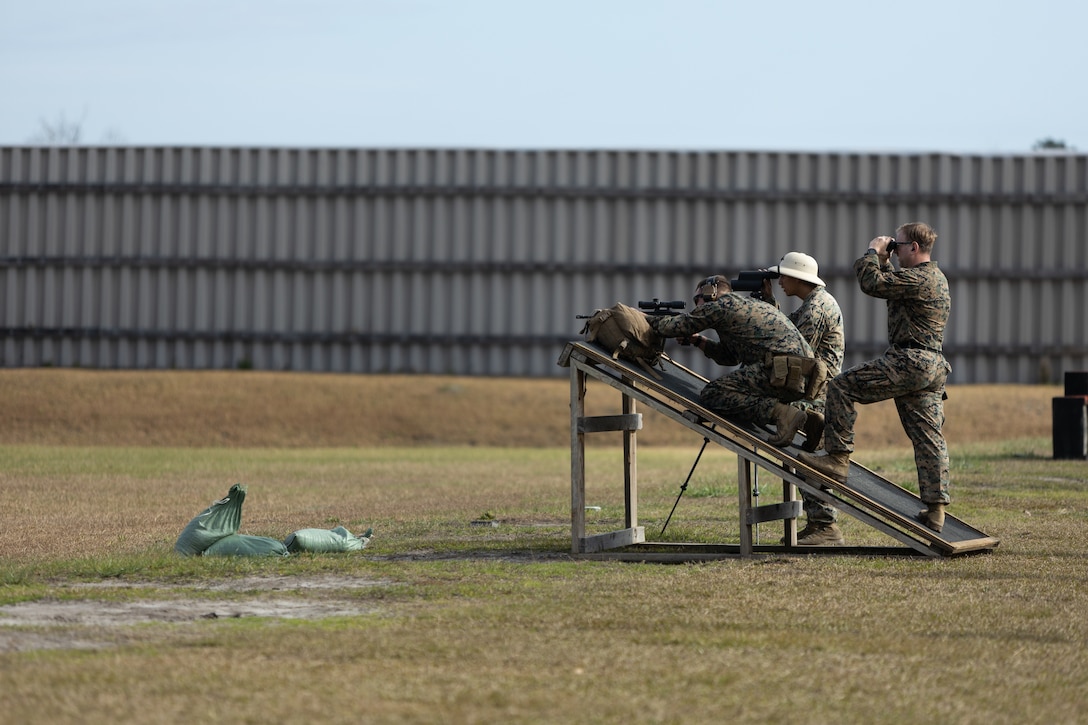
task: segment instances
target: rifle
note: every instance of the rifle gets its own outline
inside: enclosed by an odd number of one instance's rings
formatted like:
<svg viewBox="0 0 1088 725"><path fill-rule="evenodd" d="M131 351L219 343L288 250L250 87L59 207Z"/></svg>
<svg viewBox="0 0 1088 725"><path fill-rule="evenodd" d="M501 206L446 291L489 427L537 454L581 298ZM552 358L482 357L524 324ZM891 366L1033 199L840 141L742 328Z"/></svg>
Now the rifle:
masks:
<svg viewBox="0 0 1088 725"><path fill-rule="evenodd" d="M662 301L655 297L650 301L637 301L638 308L648 314L662 316L669 316L679 314L674 310L684 310L686 307L686 302L682 300ZM575 319L591 319L594 315L578 314Z"/></svg>
<svg viewBox="0 0 1088 725"><path fill-rule="evenodd" d="M638 305L639 309L645 311L649 314L661 316L670 316L679 314L673 310L684 310L686 307L686 302L682 300L662 301L655 297L650 301L638 301Z"/></svg>
<svg viewBox="0 0 1088 725"><path fill-rule="evenodd" d="M649 314L659 316L671 316L678 314L677 310L683 311L687 306L684 300L661 301L654 297L652 301L638 301L639 308ZM686 346L690 345L689 338L677 338L677 342L682 346Z"/></svg>

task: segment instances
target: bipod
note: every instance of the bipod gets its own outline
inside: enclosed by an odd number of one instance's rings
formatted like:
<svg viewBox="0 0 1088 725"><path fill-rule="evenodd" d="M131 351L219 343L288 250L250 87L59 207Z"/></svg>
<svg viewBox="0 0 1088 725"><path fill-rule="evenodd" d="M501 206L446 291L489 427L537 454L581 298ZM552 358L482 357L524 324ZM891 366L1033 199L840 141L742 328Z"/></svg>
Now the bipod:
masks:
<svg viewBox="0 0 1088 725"><path fill-rule="evenodd" d="M699 461L709 442L709 438L704 436L702 446L691 468L687 477L681 487L680 492L661 531L660 536L663 536L674 512L680 500L687 488L689 482Z"/></svg>

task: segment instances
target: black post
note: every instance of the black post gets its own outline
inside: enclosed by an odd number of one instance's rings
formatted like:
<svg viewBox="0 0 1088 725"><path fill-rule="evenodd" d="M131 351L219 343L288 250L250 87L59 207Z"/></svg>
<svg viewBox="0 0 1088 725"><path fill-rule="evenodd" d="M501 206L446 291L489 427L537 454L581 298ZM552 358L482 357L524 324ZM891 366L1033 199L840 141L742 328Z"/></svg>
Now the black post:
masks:
<svg viewBox="0 0 1088 725"><path fill-rule="evenodd" d="M1065 372L1065 396L1052 398L1053 455L1054 459L1088 459L1088 372Z"/></svg>

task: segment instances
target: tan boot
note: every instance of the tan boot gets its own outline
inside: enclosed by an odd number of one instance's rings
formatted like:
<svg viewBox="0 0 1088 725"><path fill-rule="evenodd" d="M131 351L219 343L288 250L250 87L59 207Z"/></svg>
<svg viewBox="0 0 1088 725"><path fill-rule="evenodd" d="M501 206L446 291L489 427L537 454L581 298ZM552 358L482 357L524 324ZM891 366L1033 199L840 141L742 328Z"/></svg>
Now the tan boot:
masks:
<svg viewBox="0 0 1088 725"><path fill-rule="evenodd" d="M806 439L801 448L806 451L813 452L820 449L825 425L825 421L823 413L813 410L808 410L804 430Z"/></svg>
<svg viewBox="0 0 1088 725"><path fill-rule="evenodd" d="M936 532L940 533L943 527L945 515L945 504L941 503L927 503L927 508L920 511L917 515L917 520Z"/></svg>
<svg viewBox="0 0 1088 725"><path fill-rule="evenodd" d="M830 478L844 484L848 479L850 455L848 452L829 452L821 454L802 452L797 458Z"/></svg>
<svg viewBox="0 0 1088 725"><path fill-rule="evenodd" d="M844 545L845 541L844 536L840 528L835 523L827 524L815 524L812 530L803 537L799 536L797 542L799 546L839 546Z"/></svg>
<svg viewBox="0 0 1088 725"><path fill-rule="evenodd" d="M772 445L780 447L789 445L793 440L797 432L806 424L806 413L795 407L781 403L776 403L773 412L776 435L768 440Z"/></svg>
<svg viewBox="0 0 1088 725"><path fill-rule="evenodd" d="M797 532L796 537L798 541L813 532L819 525L811 523L807 523L804 527ZM786 537L784 536L779 539L779 544L786 544Z"/></svg>

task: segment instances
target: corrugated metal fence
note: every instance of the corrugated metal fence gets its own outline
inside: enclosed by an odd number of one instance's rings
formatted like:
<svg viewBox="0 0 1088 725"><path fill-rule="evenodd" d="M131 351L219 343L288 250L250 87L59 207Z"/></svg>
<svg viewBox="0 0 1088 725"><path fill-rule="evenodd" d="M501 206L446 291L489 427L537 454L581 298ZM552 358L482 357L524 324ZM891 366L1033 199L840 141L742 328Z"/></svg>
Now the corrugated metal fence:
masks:
<svg viewBox="0 0 1088 725"><path fill-rule="evenodd" d="M847 364L878 355L886 345L884 304L860 294L850 266L872 237L909 220L927 220L940 234L934 254L952 283L953 316L945 343L955 383L1060 381L1063 370L1088 369L1088 239L1088 155L1072 153L999 156L721 152L207 148L0 147L0 366L52 365L97 368L235 368L372 373L397 372L517 376L563 376L555 362L565 340L579 338L578 315L620 301L689 298L697 277L768 266L790 249L812 253L847 319ZM676 355L707 375L721 371L688 350ZM787 312L798 303L778 295Z"/></svg>

